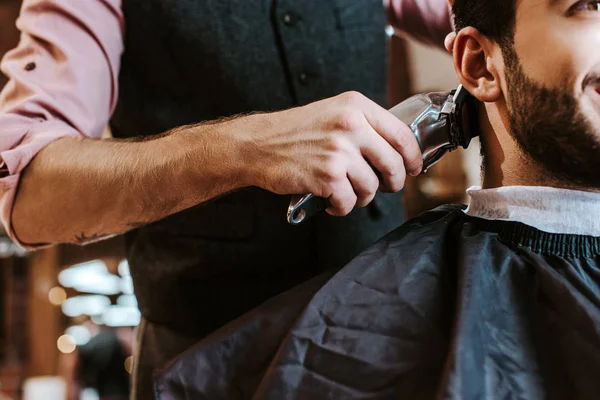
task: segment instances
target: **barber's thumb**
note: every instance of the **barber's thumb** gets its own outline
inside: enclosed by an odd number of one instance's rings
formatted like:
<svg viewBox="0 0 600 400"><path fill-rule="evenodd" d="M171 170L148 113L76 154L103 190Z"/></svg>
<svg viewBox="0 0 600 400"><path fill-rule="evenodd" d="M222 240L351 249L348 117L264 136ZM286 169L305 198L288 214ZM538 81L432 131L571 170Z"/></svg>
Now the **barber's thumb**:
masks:
<svg viewBox="0 0 600 400"><path fill-rule="evenodd" d="M453 53L454 46L457 35L455 32L450 32L446 37L444 42L445 48L446 48L448 52Z"/></svg>

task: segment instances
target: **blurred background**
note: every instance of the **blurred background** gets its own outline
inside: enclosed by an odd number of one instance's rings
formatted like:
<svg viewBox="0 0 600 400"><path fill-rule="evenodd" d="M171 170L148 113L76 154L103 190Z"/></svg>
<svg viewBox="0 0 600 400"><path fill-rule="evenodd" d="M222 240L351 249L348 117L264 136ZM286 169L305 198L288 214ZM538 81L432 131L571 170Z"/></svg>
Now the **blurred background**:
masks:
<svg viewBox="0 0 600 400"><path fill-rule="evenodd" d="M116 394L128 381L133 366L131 354L135 341L135 330L140 317L120 237L83 247L59 246L29 254L14 245L4 232L0 232L0 400L11 399L99 399L99 393L95 388L106 383L98 380L109 380ZM416 93L453 89L458 85L450 58L444 51L425 47L407 38L390 37L389 107ZM474 142L468 151L457 151L446 157L426 174L408 181L404 193L407 219L443 203L464 203L466 188L480 183L479 146ZM17 44L19 36L15 23L22 0L0 0L0 57ZM0 73L0 89L7 79Z"/></svg>

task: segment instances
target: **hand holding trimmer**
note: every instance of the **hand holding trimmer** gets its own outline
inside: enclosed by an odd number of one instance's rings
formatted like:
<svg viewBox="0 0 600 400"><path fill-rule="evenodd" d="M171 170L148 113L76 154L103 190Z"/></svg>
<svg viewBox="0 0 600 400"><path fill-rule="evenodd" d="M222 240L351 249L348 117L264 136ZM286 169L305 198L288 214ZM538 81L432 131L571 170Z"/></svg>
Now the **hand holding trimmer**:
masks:
<svg viewBox="0 0 600 400"><path fill-rule="evenodd" d="M410 127L417 139L423 155L423 174L447 153L460 147L467 148L472 138L477 137L479 133L478 101L461 85L457 89L450 92L436 92L416 95L393 107L390 112ZM317 213L326 209L328 205L327 200L310 194L293 196L288 210L287 219L290 224L297 225Z"/></svg>

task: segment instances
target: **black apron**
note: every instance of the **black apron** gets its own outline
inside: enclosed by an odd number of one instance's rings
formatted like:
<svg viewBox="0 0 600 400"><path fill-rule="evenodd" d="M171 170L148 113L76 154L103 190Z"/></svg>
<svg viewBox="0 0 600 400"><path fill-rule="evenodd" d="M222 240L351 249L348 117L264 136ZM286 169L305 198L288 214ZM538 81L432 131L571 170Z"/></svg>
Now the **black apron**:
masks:
<svg viewBox="0 0 600 400"><path fill-rule="evenodd" d="M381 0L124 0L123 5L125 20L125 46L119 79L119 100L111 122L113 136L122 138L156 134L176 127L252 111L274 111L305 104L352 90L358 91L385 107L387 50L385 30L385 13ZM289 226L285 218L289 197L274 195L257 188L245 188L131 232L126 237L127 253L139 306L145 321L182 337L200 338L267 299L313 277L326 270L340 268L356 254L402 223L403 215L400 195L378 195L372 206L357 210L344 220L322 215L297 227ZM156 363L174 355L175 348L148 360L144 368L149 369ZM159 333L146 341L164 341Z"/></svg>
<svg viewBox="0 0 600 400"><path fill-rule="evenodd" d="M355 89L383 105L386 97L386 55L385 14L381 1L321 0L302 1L294 0L125 0L123 6L126 24L125 47L119 81L119 100L111 125L115 137L126 137L156 134L179 126L251 111L273 111L304 104ZM357 211L350 218L338 219L323 215L298 227L288 226L285 216L290 197L274 195L257 188L246 188L164 219L127 235L127 253L141 312L146 319L192 335L204 335L274 295L314 276L325 269L341 267L356 254L402 222L402 207L399 195L379 196L372 207Z"/></svg>

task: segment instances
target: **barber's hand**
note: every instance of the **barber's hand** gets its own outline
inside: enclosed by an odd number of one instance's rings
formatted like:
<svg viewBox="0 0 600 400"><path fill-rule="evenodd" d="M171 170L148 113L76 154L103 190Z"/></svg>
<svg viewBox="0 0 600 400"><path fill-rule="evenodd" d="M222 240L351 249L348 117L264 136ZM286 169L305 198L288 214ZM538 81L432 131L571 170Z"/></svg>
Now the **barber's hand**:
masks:
<svg viewBox="0 0 600 400"><path fill-rule="evenodd" d="M257 124L251 123L244 151L247 169L247 183L280 194L297 194L310 193L329 200L328 214L339 216L347 215L356 207L364 207L372 201L378 189L389 192L397 192L403 188L407 172L412 175L418 175L422 168L422 155L416 138L407 126L390 113L362 95L353 91L339 96L281 112L251 116Z"/></svg>

